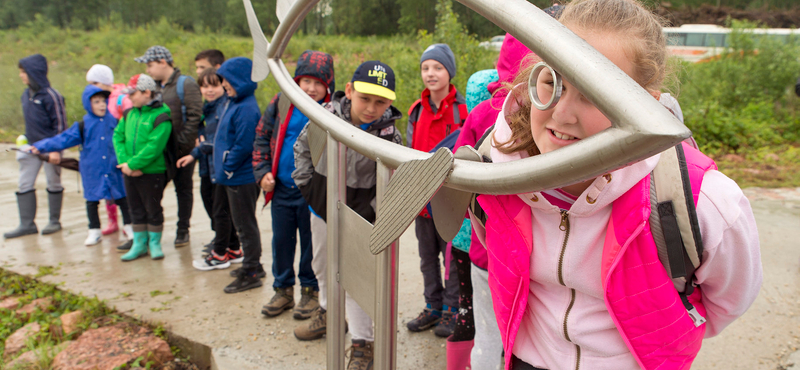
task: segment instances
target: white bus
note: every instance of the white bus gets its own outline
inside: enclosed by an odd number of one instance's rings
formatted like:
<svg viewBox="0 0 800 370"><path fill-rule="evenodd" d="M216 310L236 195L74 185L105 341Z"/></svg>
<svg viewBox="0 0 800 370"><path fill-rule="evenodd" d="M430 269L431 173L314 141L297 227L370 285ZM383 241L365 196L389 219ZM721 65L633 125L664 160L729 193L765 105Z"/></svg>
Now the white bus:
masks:
<svg viewBox="0 0 800 370"><path fill-rule="evenodd" d="M698 62L720 54L729 46L729 36L731 29L716 25L696 24L687 24L680 27L665 27L663 31L667 37L667 46L671 55L691 62ZM761 28L746 31L755 35L763 35L786 42L791 34L800 39L800 29L789 29Z"/></svg>

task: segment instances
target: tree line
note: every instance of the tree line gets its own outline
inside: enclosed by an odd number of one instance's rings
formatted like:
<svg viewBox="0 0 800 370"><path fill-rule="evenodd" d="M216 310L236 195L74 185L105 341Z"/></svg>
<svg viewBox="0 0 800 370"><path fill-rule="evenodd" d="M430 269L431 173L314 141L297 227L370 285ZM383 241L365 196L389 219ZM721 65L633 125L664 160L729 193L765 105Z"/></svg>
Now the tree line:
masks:
<svg viewBox="0 0 800 370"><path fill-rule="evenodd" d="M37 15L58 27L89 30L96 29L107 22L122 22L126 25L135 27L157 22L162 18L187 30L198 32L219 32L245 36L249 35L242 0L4 0L0 0L0 29L14 29L34 20ZM436 20L435 0L321 0L301 25L301 31L307 34L381 35L414 34L421 30L433 32ZM797 7L796 0L643 0L649 7L665 7L673 9L699 6L705 4L742 9L786 9ZM502 32L497 26L457 1L453 1L453 11L469 32L480 37L488 37ZM269 36L276 29L279 23L275 14L276 0L251 0L264 30ZM558 0L527 0L540 7L548 7Z"/></svg>

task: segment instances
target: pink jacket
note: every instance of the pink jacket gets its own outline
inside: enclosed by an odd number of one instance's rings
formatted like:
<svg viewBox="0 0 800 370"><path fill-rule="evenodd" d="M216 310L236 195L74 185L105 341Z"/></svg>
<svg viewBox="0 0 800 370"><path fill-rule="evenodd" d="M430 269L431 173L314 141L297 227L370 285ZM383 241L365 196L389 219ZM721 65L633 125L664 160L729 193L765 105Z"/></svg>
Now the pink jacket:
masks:
<svg viewBox="0 0 800 370"><path fill-rule="evenodd" d="M460 146L467 145L474 146L484 133L495 121L500 111L507 94L507 90L501 89L504 83L511 83L516 76L521 64L531 51L511 34L506 34L498 57L497 68L499 80L490 84L487 88L493 95L491 99L482 102L471 111L462 127L461 132L453 149L454 153ZM472 245L477 248L470 248L470 260L477 266L486 270L488 263L486 249L481 246L474 233L472 233Z"/></svg>
<svg viewBox="0 0 800 370"><path fill-rule="evenodd" d="M609 180L599 177L565 215L538 193L494 196L481 195L478 199L487 216L486 229L475 231L489 250L489 284L508 365L512 354L535 366L551 369L599 368L688 369L699 350L703 336L714 336L746 310L755 299L762 281L757 231L749 204L736 184L717 171L712 161L700 153L685 146L692 172L691 176L705 248L703 265L696 271L696 281L700 287L689 299L708 321L696 328L659 261L649 226L649 175L658 160L656 156L612 172ZM498 142L504 141L510 131L502 114L497 121ZM502 162L521 158L520 154L504 155L492 149L493 162Z"/></svg>

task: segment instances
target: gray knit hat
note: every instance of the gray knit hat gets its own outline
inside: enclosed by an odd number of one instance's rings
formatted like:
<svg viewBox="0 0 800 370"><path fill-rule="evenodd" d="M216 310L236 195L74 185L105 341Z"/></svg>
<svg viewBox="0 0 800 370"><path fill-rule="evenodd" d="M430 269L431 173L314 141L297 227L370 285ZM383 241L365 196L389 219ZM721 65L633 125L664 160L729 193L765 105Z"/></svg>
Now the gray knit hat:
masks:
<svg viewBox="0 0 800 370"><path fill-rule="evenodd" d="M427 60L434 60L442 64L448 72L451 80L456 76L456 62L454 54L447 44L432 44L424 51L420 59L420 65Z"/></svg>
<svg viewBox="0 0 800 370"><path fill-rule="evenodd" d="M147 63L151 61L164 60L168 62L173 62L173 58L169 50L165 47L158 45L151 47L146 51L144 55L140 57L134 58L135 61L141 63Z"/></svg>

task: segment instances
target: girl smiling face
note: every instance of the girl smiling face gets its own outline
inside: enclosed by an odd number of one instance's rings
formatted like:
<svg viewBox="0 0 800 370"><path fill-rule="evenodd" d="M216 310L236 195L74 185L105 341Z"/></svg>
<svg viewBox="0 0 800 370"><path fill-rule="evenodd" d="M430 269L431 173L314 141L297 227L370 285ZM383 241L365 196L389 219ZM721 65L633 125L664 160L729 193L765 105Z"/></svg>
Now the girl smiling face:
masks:
<svg viewBox="0 0 800 370"><path fill-rule="evenodd" d="M611 123L602 112L569 82L563 78L563 88L560 100L552 108L542 111L531 107L530 116L531 133L535 143L541 153L546 153L571 144L595 134L607 128L611 127ZM624 45L625 40L622 36L612 32L595 33L573 28L575 33L586 41L627 74L633 77L634 65L625 52ZM552 92L552 77L548 69L542 69L537 80L537 89L539 96L546 100Z"/></svg>

